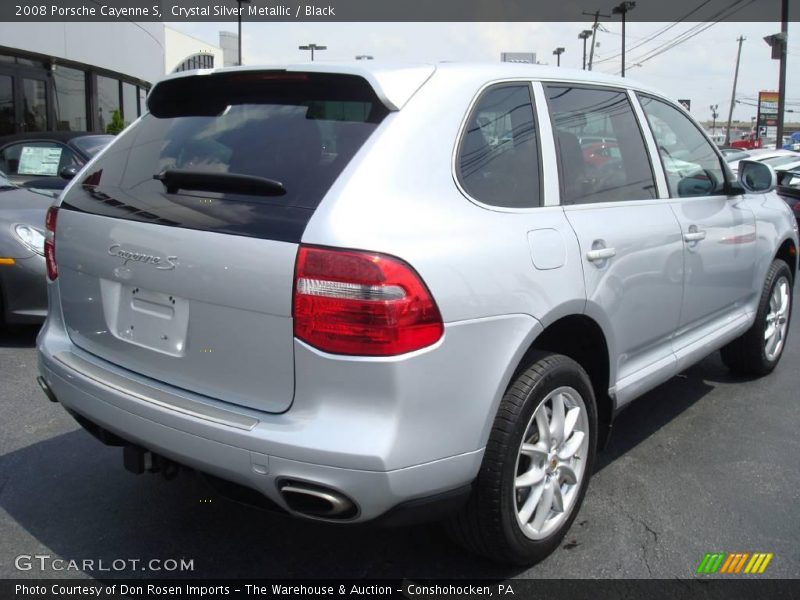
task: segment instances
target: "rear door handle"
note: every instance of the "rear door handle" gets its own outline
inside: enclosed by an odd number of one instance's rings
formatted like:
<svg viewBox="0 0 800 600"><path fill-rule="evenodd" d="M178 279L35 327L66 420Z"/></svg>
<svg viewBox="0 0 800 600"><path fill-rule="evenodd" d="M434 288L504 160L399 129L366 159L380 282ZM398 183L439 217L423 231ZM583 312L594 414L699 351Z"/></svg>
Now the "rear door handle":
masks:
<svg viewBox="0 0 800 600"><path fill-rule="evenodd" d="M706 231L696 229L696 226L692 226L687 233L685 233L683 237L686 242L697 242L702 240L706 238Z"/></svg>
<svg viewBox="0 0 800 600"><path fill-rule="evenodd" d="M612 246L607 248L603 248L595 249L587 251L586 256L589 261L600 261L608 259L616 255L616 250Z"/></svg>

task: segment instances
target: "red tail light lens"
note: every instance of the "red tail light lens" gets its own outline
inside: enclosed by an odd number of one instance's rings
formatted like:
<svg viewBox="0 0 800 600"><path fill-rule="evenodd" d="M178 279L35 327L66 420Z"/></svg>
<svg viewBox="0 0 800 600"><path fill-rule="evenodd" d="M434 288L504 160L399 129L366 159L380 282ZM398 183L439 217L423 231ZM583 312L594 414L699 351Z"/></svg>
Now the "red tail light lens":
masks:
<svg viewBox="0 0 800 600"><path fill-rule="evenodd" d="M438 309L428 289L413 269L400 259L376 253L338 250L302 246L297 255L293 304L294 336L319 349L330 353L365 356L388 356L402 354L429 346L439 340L443 333L443 322Z"/></svg>
<svg viewBox="0 0 800 600"><path fill-rule="evenodd" d="M55 235L57 220L58 208L54 207L50 207L47 212L45 222L46 234L44 248L46 263L48 280L53 281L58 277L58 271L55 254Z"/></svg>

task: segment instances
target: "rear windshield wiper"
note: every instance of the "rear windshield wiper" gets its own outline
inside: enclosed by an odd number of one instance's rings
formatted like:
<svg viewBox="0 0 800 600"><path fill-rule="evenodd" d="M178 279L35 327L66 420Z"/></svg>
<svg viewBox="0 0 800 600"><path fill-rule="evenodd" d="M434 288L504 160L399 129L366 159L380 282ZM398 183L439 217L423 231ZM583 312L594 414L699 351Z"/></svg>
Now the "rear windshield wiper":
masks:
<svg viewBox="0 0 800 600"><path fill-rule="evenodd" d="M162 182L168 193L173 194L181 190L188 190L224 193L233 193L263 196L281 196L288 193L283 184L277 181L262 177L222 172L207 172L188 170L168 169L160 173L156 174L152 177Z"/></svg>

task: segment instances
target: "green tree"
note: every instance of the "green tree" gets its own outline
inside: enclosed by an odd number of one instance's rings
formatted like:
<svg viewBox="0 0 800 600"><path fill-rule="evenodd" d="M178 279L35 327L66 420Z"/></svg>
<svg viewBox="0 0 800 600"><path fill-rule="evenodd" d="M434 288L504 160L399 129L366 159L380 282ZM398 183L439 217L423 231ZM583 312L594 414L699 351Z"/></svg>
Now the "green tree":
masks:
<svg viewBox="0 0 800 600"><path fill-rule="evenodd" d="M125 127L125 125L119 110L113 110L111 122L106 126L106 133L115 135L120 133Z"/></svg>

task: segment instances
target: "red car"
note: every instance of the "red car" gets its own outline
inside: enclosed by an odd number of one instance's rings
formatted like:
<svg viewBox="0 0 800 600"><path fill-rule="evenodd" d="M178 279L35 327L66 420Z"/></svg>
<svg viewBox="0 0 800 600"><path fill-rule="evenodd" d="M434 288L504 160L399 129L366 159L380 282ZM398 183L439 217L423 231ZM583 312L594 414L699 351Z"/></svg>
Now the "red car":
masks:
<svg viewBox="0 0 800 600"><path fill-rule="evenodd" d="M583 156L586 164L599 168L611 160L620 160L621 156L616 142L597 142L586 145L582 149Z"/></svg>

